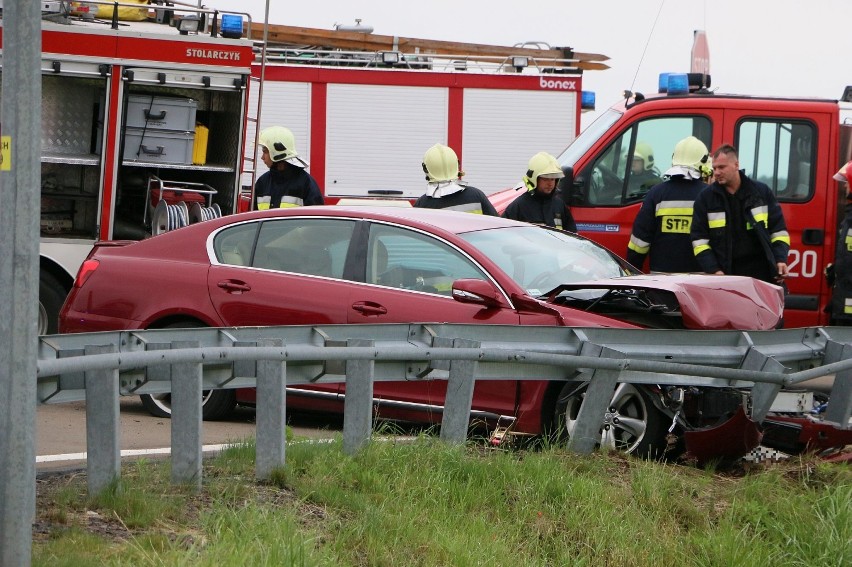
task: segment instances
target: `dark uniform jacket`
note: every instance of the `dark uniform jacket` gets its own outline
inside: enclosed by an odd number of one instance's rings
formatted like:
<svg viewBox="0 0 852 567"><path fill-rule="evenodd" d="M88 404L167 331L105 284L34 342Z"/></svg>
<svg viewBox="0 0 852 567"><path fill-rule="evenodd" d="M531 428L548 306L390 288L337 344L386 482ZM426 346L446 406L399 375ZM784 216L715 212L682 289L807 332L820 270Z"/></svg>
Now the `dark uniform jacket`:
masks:
<svg viewBox="0 0 852 567"><path fill-rule="evenodd" d="M839 226L833 268L833 284L831 306L831 314L832 324L852 325L852 202L846 202L845 215Z"/></svg>
<svg viewBox="0 0 852 567"><path fill-rule="evenodd" d="M507 207L502 216L505 218L545 225L577 233L577 227L570 210L562 199L553 192L549 196L536 191L524 193L516 199Z"/></svg>
<svg viewBox="0 0 852 567"><path fill-rule="evenodd" d="M321 205L325 203L318 185L312 176L305 170L296 166L288 166L283 170L271 169L259 177L255 184L255 209L262 210L269 208L273 209L312 205ZM265 197L270 197L268 205L258 198Z"/></svg>
<svg viewBox="0 0 852 567"><path fill-rule="evenodd" d="M464 212L479 214L484 214L494 216L499 216L493 205L482 191L477 188L470 186L466 186L463 190L447 195L440 197L432 197L424 194L414 203L414 207L437 209L449 209Z"/></svg>
<svg viewBox="0 0 852 567"><path fill-rule="evenodd" d="M707 185L699 180L677 175L664 182L654 186L646 195L641 208L634 222L632 232L628 246L626 259L635 266L641 269L647 255L649 257L649 271L668 272L700 272L701 268L693 252L690 231L693 213L693 204L698 195Z"/></svg>
<svg viewBox="0 0 852 567"><path fill-rule="evenodd" d="M750 179L740 170L741 186L734 196L729 196L724 187L715 183L701 192L695 201L691 232L693 251L703 271L709 273L720 270L727 274L752 276L773 283L777 270L777 262L787 262L790 241L782 211L769 187L762 183ZM742 251L750 247L755 250L754 257L758 265L736 267ZM732 226L738 218L742 219L742 226ZM740 210L732 211L731 206L732 201Z"/></svg>

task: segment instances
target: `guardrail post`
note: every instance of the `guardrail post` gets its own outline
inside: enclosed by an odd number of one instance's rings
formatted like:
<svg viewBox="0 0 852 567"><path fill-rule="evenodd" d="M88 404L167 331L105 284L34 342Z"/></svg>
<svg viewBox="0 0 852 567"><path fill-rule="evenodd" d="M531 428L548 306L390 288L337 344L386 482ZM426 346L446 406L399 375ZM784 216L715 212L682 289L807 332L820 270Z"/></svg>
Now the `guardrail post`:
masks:
<svg viewBox="0 0 852 567"><path fill-rule="evenodd" d="M372 428L372 420L374 369L375 365L374 360L346 360L346 386L344 406L344 418L343 447L344 453L351 455L355 453L369 441ZM359 339L349 339L346 344L351 347L372 347L375 343L371 340Z"/></svg>
<svg viewBox="0 0 852 567"><path fill-rule="evenodd" d="M203 364L189 362L171 364L171 430L172 460L171 479L173 483L188 485L200 491L202 478L202 386ZM198 341L176 341L172 343L172 349L199 348Z"/></svg>
<svg viewBox="0 0 852 567"><path fill-rule="evenodd" d="M836 373L825 416L825 420L836 424L843 429L849 429L852 415L852 370L845 370ZM826 343L824 365L852 358L852 345L831 340Z"/></svg>
<svg viewBox="0 0 852 567"><path fill-rule="evenodd" d="M442 441L452 444L462 444L466 441L475 382L475 374L477 366L477 360L451 360L449 366L449 375L446 392L440 435ZM481 346L479 342L466 339L454 339L452 347L457 348L477 348Z"/></svg>
<svg viewBox="0 0 852 567"><path fill-rule="evenodd" d="M752 388L751 393L752 413L752 419L758 422L763 422L776 397L782 386L780 383L758 382ZM754 348L750 348L745 357L740 367L743 370L748 370L783 373L785 369L784 365L775 359L767 356Z"/></svg>
<svg viewBox="0 0 852 567"><path fill-rule="evenodd" d="M89 494L94 495L107 488L112 482L120 477L121 462L120 449L119 388L119 373L117 369L91 370L85 372L87 467L87 482ZM109 354L116 351L114 345L93 345L85 347L85 355Z"/></svg>
<svg viewBox="0 0 852 567"><path fill-rule="evenodd" d="M577 421L568 443L568 447L571 451L581 454L588 454L592 453L601 440L600 430L604 422L604 416L613 396L620 372L619 370L596 369L593 373L578 414ZM590 343L584 342L580 354L584 356L598 356L602 358L624 358L624 354L612 349Z"/></svg>
<svg viewBox="0 0 852 567"><path fill-rule="evenodd" d="M285 466L286 436L286 360L257 360L256 431L256 478L267 481L275 468ZM257 346L272 347L283 347L283 339L260 339Z"/></svg>

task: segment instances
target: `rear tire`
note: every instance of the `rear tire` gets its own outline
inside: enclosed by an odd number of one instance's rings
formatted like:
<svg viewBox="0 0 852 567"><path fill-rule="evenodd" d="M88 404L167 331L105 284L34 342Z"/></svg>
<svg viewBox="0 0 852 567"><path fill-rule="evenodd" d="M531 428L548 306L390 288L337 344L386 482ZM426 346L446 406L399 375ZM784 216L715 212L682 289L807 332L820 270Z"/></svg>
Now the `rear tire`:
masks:
<svg viewBox="0 0 852 567"><path fill-rule="evenodd" d="M659 460L665 455L667 430L665 417L654 405L650 395L642 386L625 383L618 383L606 415L597 446L626 452L632 455ZM569 440L577 421L577 418L585 396L587 386L581 382L567 382L560 392L555 406L554 423L561 439Z"/></svg>
<svg viewBox="0 0 852 567"><path fill-rule="evenodd" d="M68 290L52 275L48 272L40 271L39 282L38 335L50 335L58 333L58 320L60 312L67 295Z"/></svg>
<svg viewBox="0 0 852 567"><path fill-rule="evenodd" d="M202 419L209 421L221 420L230 416L236 406L236 393L234 389L222 389L218 390L203 390L202 395ZM171 394L160 394L154 395L144 394L139 397L143 405L150 414L156 417L171 418ZM167 325L162 328L202 328L206 326L197 321L185 321Z"/></svg>

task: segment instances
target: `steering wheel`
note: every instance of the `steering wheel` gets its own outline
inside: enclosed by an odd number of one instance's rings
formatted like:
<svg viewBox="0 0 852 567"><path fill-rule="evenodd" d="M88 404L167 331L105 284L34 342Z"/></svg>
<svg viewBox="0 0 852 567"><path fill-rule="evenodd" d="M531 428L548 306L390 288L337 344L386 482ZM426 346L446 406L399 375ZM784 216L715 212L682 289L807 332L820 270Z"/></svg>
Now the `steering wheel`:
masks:
<svg viewBox="0 0 852 567"><path fill-rule="evenodd" d="M621 193L622 179L609 168L603 164L597 163L593 171L591 186L593 195L595 196L595 204L615 203L619 200Z"/></svg>

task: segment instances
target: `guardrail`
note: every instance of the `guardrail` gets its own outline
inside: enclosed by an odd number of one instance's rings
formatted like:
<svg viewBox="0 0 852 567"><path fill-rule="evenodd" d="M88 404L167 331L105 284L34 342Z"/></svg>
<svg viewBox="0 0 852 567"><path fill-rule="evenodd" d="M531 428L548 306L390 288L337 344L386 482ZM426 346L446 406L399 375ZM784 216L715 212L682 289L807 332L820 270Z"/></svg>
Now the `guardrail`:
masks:
<svg viewBox="0 0 852 567"><path fill-rule="evenodd" d="M257 387L256 477L264 479L285 462L285 406L287 385L345 382L343 448L350 455L370 440L374 381L443 379L449 381L440 435L448 443L464 443L467 433L475 380L566 380L580 370L591 380L569 446L579 454L594 451L605 411L617 382L652 384L752 388L752 418L762 421L780 389L834 374L835 380L825 419L847 428L852 410L852 328L832 327L753 332L733 331L632 330L620 329L433 324L389 324L147 330L44 336L39 339L37 402L52 403L86 400L88 489L97 492L120 476L119 397L125 395L172 393L172 482L201 486L202 389Z"/></svg>

